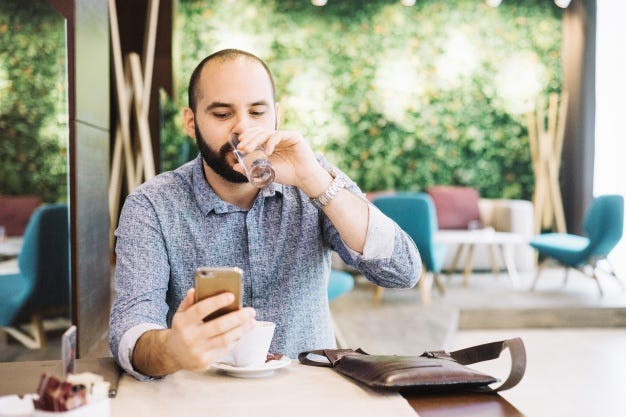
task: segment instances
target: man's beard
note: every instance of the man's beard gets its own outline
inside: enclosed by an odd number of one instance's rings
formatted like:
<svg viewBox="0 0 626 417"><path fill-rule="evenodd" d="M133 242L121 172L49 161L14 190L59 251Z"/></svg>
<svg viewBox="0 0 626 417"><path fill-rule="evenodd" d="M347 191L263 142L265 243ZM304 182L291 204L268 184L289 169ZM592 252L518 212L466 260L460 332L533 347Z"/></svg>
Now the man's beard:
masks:
<svg viewBox="0 0 626 417"><path fill-rule="evenodd" d="M228 143L224 144L219 150L218 152L213 151L208 145L202 136L196 124L195 128L196 142L201 155L206 164L218 175L227 181L234 183L244 183L249 181L246 176L232 169L227 160L227 155L232 154L233 150L232 146Z"/></svg>

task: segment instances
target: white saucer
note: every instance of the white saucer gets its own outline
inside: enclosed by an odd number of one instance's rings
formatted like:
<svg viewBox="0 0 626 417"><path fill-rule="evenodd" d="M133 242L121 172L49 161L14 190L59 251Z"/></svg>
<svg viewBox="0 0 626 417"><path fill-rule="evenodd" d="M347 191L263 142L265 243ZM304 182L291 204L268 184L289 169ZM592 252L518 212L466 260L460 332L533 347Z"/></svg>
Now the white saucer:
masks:
<svg viewBox="0 0 626 417"><path fill-rule="evenodd" d="M272 360L263 364L258 366L240 367L233 366L222 362L213 363L212 368L217 369L231 376L245 378L258 378L270 375L276 370L284 367L290 364L291 359L285 356L278 360Z"/></svg>

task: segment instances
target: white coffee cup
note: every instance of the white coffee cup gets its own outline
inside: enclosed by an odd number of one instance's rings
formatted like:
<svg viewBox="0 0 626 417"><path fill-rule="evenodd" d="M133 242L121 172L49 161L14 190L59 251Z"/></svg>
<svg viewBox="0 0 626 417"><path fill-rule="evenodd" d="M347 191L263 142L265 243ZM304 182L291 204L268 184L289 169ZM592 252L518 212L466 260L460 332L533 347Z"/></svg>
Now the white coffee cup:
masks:
<svg viewBox="0 0 626 417"><path fill-rule="evenodd" d="M244 367L259 366L265 363L275 329L275 323L266 321L257 321L254 328L244 335L236 344L233 349L222 357L219 361L220 362L239 367Z"/></svg>

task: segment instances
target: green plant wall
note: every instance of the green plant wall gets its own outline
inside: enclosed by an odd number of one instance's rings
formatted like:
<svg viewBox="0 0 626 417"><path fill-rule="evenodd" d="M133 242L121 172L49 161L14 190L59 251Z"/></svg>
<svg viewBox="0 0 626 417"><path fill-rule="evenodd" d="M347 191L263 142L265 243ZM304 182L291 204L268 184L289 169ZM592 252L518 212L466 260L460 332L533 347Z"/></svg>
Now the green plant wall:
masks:
<svg viewBox="0 0 626 417"><path fill-rule="evenodd" d="M38 195L46 202L67 201L67 161L68 129L65 51L65 19L44 0L1 0L0 5L0 194L15 195Z"/></svg>
<svg viewBox="0 0 626 417"><path fill-rule="evenodd" d="M405 7L395 0L329 0L326 7L315 7L307 0L235 0L231 1L179 0L177 21L175 66L177 93L173 100L165 103L163 167L170 170L181 161L181 145L190 143L181 130L179 108L185 105L188 78L196 64L208 54L225 47L245 48L266 60L274 74L283 115L283 127L302 131L312 145L349 174L366 191L389 189L422 190L431 184L455 184L476 186L484 197L531 198L533 178L524 113L536 99L561 90L560 48L562 11L546 0L508 0L497 8L490 8L481 0L418 1L414 7Z"/></svg>

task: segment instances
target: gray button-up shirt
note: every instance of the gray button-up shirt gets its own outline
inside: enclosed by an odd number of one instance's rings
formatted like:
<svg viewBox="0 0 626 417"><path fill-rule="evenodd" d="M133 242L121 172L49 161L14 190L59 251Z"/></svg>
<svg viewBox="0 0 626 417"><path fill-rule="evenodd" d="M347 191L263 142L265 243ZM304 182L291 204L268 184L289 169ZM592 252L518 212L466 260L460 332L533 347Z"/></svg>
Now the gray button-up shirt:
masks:
<svg viewBox="0 0 626 417"><path fill-rule="evenodd" d="M373 206L369 204L369 224L363 254L359 254L347 247L328 218L311 203L307 195L297 188L275 183L260 191L249 211L222 201L214 192L204 177L201 156L175 170L159 175L143 184L126 198L116 233L117 237L115 279L115 296L110 318L110 346L113 354L124 369L139 379L144 377L131 366L132 351L138 338L147 330L165 328L171 325L172 318L188 289L193 286L194 270L201 266L236 266L243 270L243 305L256 308L257 319L276 322L276 329L270 350L294 358L301 351L335 346L327 297L331 250L335 250L346 263L357 268L371 281L385 287L409 287L416 283L421 270L420 257L412 240L394 223ZM348 180L350 192L364 196L355 184ZM321 157L320 162L327 167L331 166Z"/></svg>

